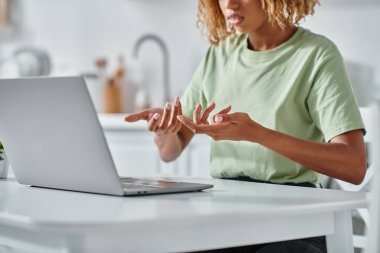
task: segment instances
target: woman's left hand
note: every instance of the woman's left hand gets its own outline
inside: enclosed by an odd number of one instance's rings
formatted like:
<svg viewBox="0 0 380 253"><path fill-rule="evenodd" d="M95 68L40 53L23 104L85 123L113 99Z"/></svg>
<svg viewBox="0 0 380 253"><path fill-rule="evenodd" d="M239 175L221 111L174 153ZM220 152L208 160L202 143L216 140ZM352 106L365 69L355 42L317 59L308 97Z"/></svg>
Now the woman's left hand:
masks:
<svg viewBox="0 0 380 253"><path fill-rule="evenodd" d="M228 114L231 109L230 105L212 117L212 121L213 122L209 123L203 119L205 119L205 113L207 113L207 118L210 112L207 108L202 116L200 114L202 108L199 104L194 111L193 121L183 115L179 115L177 118L188 128L195 134L205 134L209 136L216 141L222 140L245 141L254 141L258 131L262 127L251 119L247 113L239 112L232 113Z"/></svg>

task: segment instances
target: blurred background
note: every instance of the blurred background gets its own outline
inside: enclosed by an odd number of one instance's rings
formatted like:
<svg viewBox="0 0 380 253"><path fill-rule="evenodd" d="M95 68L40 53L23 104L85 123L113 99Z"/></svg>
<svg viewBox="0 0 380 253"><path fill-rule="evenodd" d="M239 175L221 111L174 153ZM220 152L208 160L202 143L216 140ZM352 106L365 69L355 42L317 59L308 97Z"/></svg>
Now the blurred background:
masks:
<svg viewBox="0 0 380 253"><path fill-rule="evenodd" d="M151 135L146 129L146 124L124 124L123 119L124 114L152 106L163 106L165 102L173 100L176 95L181 96L208 47L207 38L203 36L196 26L197 0L0 0L0 78L39 76L55 76L80 75L84 77L87 84L120 176L126 176L136 173L161 173L180 176L192 176L209 177L209 138L197 135L178 160L171 163L161 162ZM314 16L308 17L301 25L317 33L323 34L336 43L345 60L360 107L368 106L375 97L380 98L380 0L321 0ZM363 236L365 229L365 216L354 213L354 232ZM363 242L359 241L356 252L360 252Z"/></svg>
<svg viewBox="0 0 380 253"><path fill-rule="evenodd" d="M181 95L189 82L194 71L208 47L207 40L196 27L197 0L91 0L0 0L0 78L20 76L55 75L81 75L85 77L98 112L131 112L147 106L162 106L165 101L173 99L177 95ZM379 27L380 0L321 0L321 4L317 9L315 15L309 18L301 25L317 33L325 35L337 44L345 59L360 104L366 104L372 95L379 93L380 79L380 67L379 52L380 38ZM119 105L111 104L105 105L107 97L120 96ZM111 89L105 90L110 83L120 84L120 90Z"/></svg>

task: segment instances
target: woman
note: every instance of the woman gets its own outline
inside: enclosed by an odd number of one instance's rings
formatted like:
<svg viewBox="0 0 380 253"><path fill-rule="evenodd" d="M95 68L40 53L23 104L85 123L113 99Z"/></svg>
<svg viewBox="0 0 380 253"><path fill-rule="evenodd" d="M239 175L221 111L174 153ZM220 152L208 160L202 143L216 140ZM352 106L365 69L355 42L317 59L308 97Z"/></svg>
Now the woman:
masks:
<svg viewBox="0 0 380 253"><path fill-rule="evenodd" d="M313 14L317 0L199 0L198 20L206 26L211 46L180 102L177 96L172 106L168 102L164 109L152 108L126 117L126 121L131 122L143 119L147 120L149 130L155 132L155 140L162 159L168 162L177 158L195 134L206 134L214 138L211 149L211 175L216 178L316 187L320 174L322 174L359 185L364 178L366 167L366 158L363 137L363 124L340 53L334 44L326 38L299 27L298 22L309 14ZM237 248L232 250L255 252L326 252L326 245L323 237L272 244ZM213 111L220 111L212 116Z"/></svg>

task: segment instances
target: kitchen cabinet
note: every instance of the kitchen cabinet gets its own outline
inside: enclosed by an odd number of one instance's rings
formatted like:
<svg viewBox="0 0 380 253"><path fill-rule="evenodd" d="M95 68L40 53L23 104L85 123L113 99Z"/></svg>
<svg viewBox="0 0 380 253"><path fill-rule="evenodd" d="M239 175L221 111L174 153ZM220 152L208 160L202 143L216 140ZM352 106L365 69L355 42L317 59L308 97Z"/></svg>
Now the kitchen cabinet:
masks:
<svg viewBox="0 0 380 253"><path fill-rule="evenodd" d="M149 132L144 121L126 124L123 120L125 115L121 114L99 114L99 119L104 131L107 142L117 169L120 176L127 176L133 174L160 173L169 175L184 176L209 177L210 159L210 138L206 136L200 135L194 136L188 147L184 151L179 158L172 162L166 163L160 160L159 154L153 140L153 133Z"/></svg>

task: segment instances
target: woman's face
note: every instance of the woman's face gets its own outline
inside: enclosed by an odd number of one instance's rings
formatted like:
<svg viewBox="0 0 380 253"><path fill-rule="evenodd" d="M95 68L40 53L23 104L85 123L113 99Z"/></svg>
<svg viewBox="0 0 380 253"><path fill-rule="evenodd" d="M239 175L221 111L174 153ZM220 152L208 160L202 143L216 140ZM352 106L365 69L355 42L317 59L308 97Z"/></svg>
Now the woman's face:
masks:
<svg viewBox="0 0 380 253"><path fill-rule="evenodd" d="M268 17L263 9L261 4L261 0L218 0L220 8L223 14L228 21L230 25L240 32L245 33L253 33L257 31L264 25L268 23Z"/></svg>

